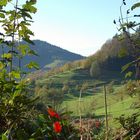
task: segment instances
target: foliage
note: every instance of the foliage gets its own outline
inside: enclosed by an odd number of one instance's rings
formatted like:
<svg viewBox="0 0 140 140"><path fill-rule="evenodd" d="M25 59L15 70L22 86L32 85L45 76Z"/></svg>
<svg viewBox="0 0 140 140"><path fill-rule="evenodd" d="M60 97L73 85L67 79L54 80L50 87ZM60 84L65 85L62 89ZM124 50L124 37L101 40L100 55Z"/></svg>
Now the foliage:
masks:
<svg viewBox="0 0 140 140"><path fill-rule="evenodd" d="M29 39L34 33L28 28L32 22L32 14L36 13L37 10L35 6L37 0L31 0L25 1L25 4L19 3L22 1L16 0L17 1L7 0L2 0L0 3L0 19L1 25L3 29L0 34L0 40L2 53L0 57L0 92L1 90L0 97L0 139L5 140L28 140L26 139L35 140L50 139L50 140L54 139L61 140L68 138L69 139L73 139L78 136L76 136L76 131L66 119L67 114L59 115L50 106L47 110L43 105L43 112L37 110L37 106L35 103L37 99L32 96L32 88L30 84L30 79L25 77L25 73L22 69L21 61L26 55L30 56L31 55L37 55L35 51L30 48L27 44L35 44ZM27 68L31 69L33 68L38 69L38 63L30 61L30 63L26 64ZM51 90L50 94L54 94L56 92ZM24 40L24 44L23 45L21 41Z"/></svg>
<svg viewBox="0 0 140 140"><path fill-rule="evenodd" d="M140 60L139 57L140 53L139 48L140 50L139 45L139 35L140 37L139 30L139 21L134 19L135 18L140 16L136 14L135 14L134 10L138 8L140 8L140 3L138 2L139 3L135 3L130 7L131 8L126 10L126 17L123 17L124 13L121 11L123 11L122 7L127 5L126 4L125 0L123 0L122 5L120 7L120 15L121 15L119 19L119 21L115 21L114 19L114 24L116 24L119 32L121 32L120 36L121 36L127 40L127 43L131 51L129 51L132 57L133 57L133 61L131 61L124 66L122 70L124 71L130 67L131 66L135 67L135 78L138 79L140 78L140 63L139 65ZM128 75L127 73L127 76L131 76L130 71ZM132 18L131 19L129 18L130 14Z"/></svg>
<svg viewBox="0 0 140 140"><path fill-rule="evenodd" d="M125 85L125 92L132 97L136 97L135 96L139 95L140 89L140 85L139 81L135 81L129 80Z"/></svg>
<svg viewBox="0 0 140 140"><path fill-rule="evenodd" d="M123 138L130 137L131 138L136 135L139 130L140 126L140 122L138 118L140 115L139 113L135 113L130 116L126 117L124 116L126 115L122 115L118 118L117 119L121 125L124 129L125 130L126 130L125 134L124 134ZM135 138L136 140L139 139L140 135L139 133Z"/></svg>
<svg viewBox="0 0 140 140"><path fill-rule="evenodd" d="M102 133L104 129L104 122L100 120L96 119L85 118L87 119L83 120L85 119L82 119L82 125L79 129L81 135L84 140L87 139L94 139L98 140L103 139L105 138L105 134L103 133ZM75 124L76 126L78 121L76 119Z"/></svg>
<svg viewBox="0 0 140 140"><path fill-rule="evenodd" d="M22 74L20 62L23 57L27 54L28 56L28 52L32 50L26 45L24 45L20 44L21 39L25 40L29 43L32 43L31 39L30 41L30 36L33 35L32 31L27 27L31 25L30 24L32 19L31 14L36 12L36 8L34 6L36 2L32 0L28 1L26 1L26 3L19 7L19 5L18 0L16 2L14 6L13 10L5 10L4 6L12 2L11 0L7 1L8 0L4 0L0 2L1 7L0 11L1 15L1 19L0 21L3 29L3 33L0 34L0 41L1 45L2 53L0 61L1 66L0 73L0 87L1 91L0 96L1 101L0 102L0 126L1 130L0 134L2 137L2 139L26 139L26 137L29 133L31 133L26 130L28 119L28 118L32 118L29 121L29 125L35 113L33 109L33 103L35 100L30 97L29 83L29 79L24 79L22 78L23 74ZM19 63L15 66L15 61L17 61L17 59ZM2 48L6 48L5 50ZM7 52L4 51L7 50ZM30 107L30 112L29 110Z"/></svg>
<svg viewBox="0 0 140 140"><path fill-rule="evenodd" d="M112 39L108 40L105 42L100 50L92 56L94 58L91 64L90 71L91 76L96 77L102 77L100 76L106 73L106 71L114 71L120 73L122 66L123 66L129 62L134 60L132 56L131 55L131 50L129 45L129 41L128 43L127 38L125 38L122 40L118 39L120 38L119 35L116 34ZM135 71L132 68L130 69L133 71ZM128 70L130 70L129 68Z"/></svg>
<svg viewBox="0 0 140 140"><path fill-rule="evenodd" d="M96 62L93 62L91 66L90 71L91 76L95 77L99 77L101 74L101 70L102 70L100 65L101 64L97 62L99 61L94 61Z"/></svg>
<svg viewBox="0 0 140 140"><path fill-rule="evenodd" d="M114 19L114 24L116 24L119 32L121 32L120 36L124 39L122 40L126 39L130 51L129 52L133 59L128 63L127 63L122 67L122 71L126 71L127 70L131 67L135 67L135 77L136 79L140 79L140 61L139 57L140 53L139 49L139 36L140 38L139 29L139 21L137 20L133 20L133 17L139 17L139 15L133 13L135 9L140 8L140 3L134 3L131 7L131 8L126 11L126 17L123 17L123 6L126 6L126 4L125 0L123 0L122 3L122 5L120 7L120 16L119 21L116 22ZM140 135L139 134L140 122L138 121L139 113L135 113L130 116L126 117L124 116L126 115L122 115L117 119L121 125L126 131L120 138L122 139L123 138L130 139L128 138L135 139L139 139ZM139 81L130 81L126 84L125 88L125 92L129 94L132 97L136 96L137 92L139 95ZM131 77L132 73L132 71L128 71L125 77ZM132 17L131 15L132 18L130 19L129 17L131 13Z"/></svg>
<svg viewBox="0 0 140 140"><path fill-rule="evenodd" d="M47 112L49 112L45 115L46 114L40 114L37 119L36 122L36 126L37 124L38 128L32 136L35 138L45 139L43 138L51 140L52 139L58 139L56 140L62 139L62 140L67 138L71 139L75 139L75 138L77 134L76 129L74 129L70 123L65 119L64 119L67 115L68 114L64 114L60 116L57 112L50 107L48 107ZM39 136L43 136L41 137Z"/></svg>

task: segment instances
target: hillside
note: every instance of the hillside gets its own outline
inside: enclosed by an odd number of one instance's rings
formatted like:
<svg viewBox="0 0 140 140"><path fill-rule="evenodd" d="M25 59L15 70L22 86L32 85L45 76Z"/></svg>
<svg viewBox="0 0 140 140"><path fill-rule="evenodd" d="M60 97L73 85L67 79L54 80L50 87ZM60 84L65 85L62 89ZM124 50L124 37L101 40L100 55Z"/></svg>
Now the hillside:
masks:
<svg viewBox="0 0 140 140"><path fill-rule="evenodd" d="M139 92L135 91L135 95L133 98L131 95L131 89L129 88L136 89L133 83L127 83L127 79L125 79L125 73L121 72L124 65L134 60L129 49L131 48L127 45L126 40L119 41L116 36L104 43L102 47L98 52L93 55L82 60L76 61L69 63L67 63L60 67L52 70L41 75L40 78L33 78L37 75L31 75L30 79L32 78L32 82L32 86L35 87L33 91L35 97L39 97L39 105L42 106L48 104L59 110L64 110L70 114L77 121L80 116L83 123L87 118L91 118L98 119L104 121L105 117L105 111L104 102L105 94L104 85L106 88L108 115L108 119L109 127L112 130L118 129L120 126L119 122L116 118L125 113L125 117L128 117L140 110L136 108L139 107L139 99L138 101ZM128 70L132 70L134 73L134 68L133 67Z"/></svg>
<svg viewBox="0 0 140 140"><path fill-rule="evenodd" d="M32 51L33 50L37 55L38 56L34 55L34 56L31 55L23 57L23 59L21 61L21 65L25 65L29 63L30 61L34 61L39 64L40 68L41 69L46 70L51 69L56 67L61 66L66 63L69 62L71 62L77 60L83 59L84 57L78 54L74 53L71 52L54 45L51 44L44 41L38 40L33 40L34 44L35 45L29 45ZM8 51L6 47L5 46L3 51L1 46L0 53L1 55L4 50L4 53L8 53L9 49ZM18 63L19 60L15 59L14 58L15 63ZM24 42L22 42L22 44L27 44ZM15 51L17 51L16 49Z"/></svg>
<svg viewBox="0 0 140 140"><path fill-rule="evenodd" d="M84 57L75 53L70 52L61 48L51 44L44 41L38 40L34 40L35 45L30 47L32 48L32 49L37 52L38 56L34 56L29 58L30 57L26 57L23 61L25 63L27 63L30 59L30 61L34 61L38 63L39 64L41 69L43 68L48 69L55 68L53 67L61 66L66 63L69 62L77 60L83 59Z"/></svg>
<svg viewBox="0 0 140 140"><path fill-rule="evenodd" d="M64 65L62 67L54 69L53 70L46 73L48 76L47 78L49 79L49 76L53 75L57 75L65 73L67 73L67 71L72 71L75 75L75 79L77 76L79 80L80 79L84 81L91 80L99 79L102 81L109 81L113 79L119 80L124 79L124 73L121 72L124 65L130 62L134 59L131 54L130 46L128 45L126 40L125 39L120 41L118 38L118 36L117 35L112 38L113 39L108 40L102 45L101 49L94 54L93 55L81 60L72 62ZM127 71L131 70L134 71L134 67L130 68ZM71 80L66 78L65 80ZM61 81L61 78L58 80ZM86 79L83 78L86 77ZM86 76L85 74L86 72Z"/></svg>
<svg viewBox="0 0 140 140"><path fill-rule="evenodd" d="M69 91L66 92L74 94L74 96L77 96L77 90L79 90L85 83L87 87L87 88L91 88L95 87L100 86L105 83L109 83L113 81L118 84L125 80L125 73L122 73L122 67L129 62L133 60L133 57L130 55L129 48L127 45L126 40L118 41L118 36L114 36L113 38L104 43L102 47L98 52L93 55L82 60L76 61L70 63L66 63L66 64L58 68L52 70L43 74L35 83L35 87L37 87L40 89L45 89L46 87L53 88L61 90L66 87L68 88L69 86ZM135 70L132 68L127 71L131 70ZM34 77L32 74L30 78Z"/></svg>

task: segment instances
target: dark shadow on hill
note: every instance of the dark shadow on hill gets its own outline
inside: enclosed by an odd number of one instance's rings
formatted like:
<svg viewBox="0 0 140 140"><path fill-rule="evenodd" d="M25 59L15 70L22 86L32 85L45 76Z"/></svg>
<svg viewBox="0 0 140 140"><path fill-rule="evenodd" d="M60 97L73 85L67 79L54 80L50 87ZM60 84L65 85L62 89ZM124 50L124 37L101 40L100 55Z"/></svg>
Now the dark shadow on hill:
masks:
<svg viewBox="0 0 140 140"><path fill-rule="evenodd" d="M86 80L84 81L89 80L93 80L93 78L91 77L88 69L76 69L75 71L74 69L74 74L71 78L71 79L79 81L77 80L81 80L83 81Z"/></svg>
<svg viewBox="0 0 140 140"><path fill-rule="evenodd" d="M102 81L102 83L99 83L95 85L97 86L101 86L103 84L113 81L115 81L119 83L120 82L123 80L124 80L124 73L121 73L121 69L120 71L117 71L113 70L115 71L104 70L99 76L95 76L95 77L90 75L90 73L88 69L78 69L74 71L76 73L70 78L77 81L87 81L92 80L94 84L94 81Z"/></svg>

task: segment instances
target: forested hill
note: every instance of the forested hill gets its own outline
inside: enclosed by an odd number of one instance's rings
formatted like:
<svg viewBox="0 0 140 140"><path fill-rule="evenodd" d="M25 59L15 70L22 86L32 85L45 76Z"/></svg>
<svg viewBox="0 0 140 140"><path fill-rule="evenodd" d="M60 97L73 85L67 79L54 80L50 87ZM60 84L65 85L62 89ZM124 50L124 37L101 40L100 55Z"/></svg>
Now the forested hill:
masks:
<svg viewBox="0 0 140 140"><path fill-rule="evenodd" d="M123 66L132 61L133 61L133 57L131 49L131 46L128 41L125 37L121 40L120 41L120 37L117 35L116 35L111 39L107 40L102 46L100 50L91 56L88 57L82 60L66 64L63 66L59 68L53 69L51 72L50 70L48 75L53 75L57 73L61 73L72 70L76 70L76 74L77 73L77 69L81 74L81 71L88 74L90 78L101 79L117 79L119 76L119 79L124 78L124 74L126 73L121 73L122 69ZM134 70L134 68L132 66L130 70L130 68L126 71ZM82 77L81 78L82 80Z"/></svg>
<svg viewBox="0 0 140 140"><path fill-rule="evenodd" d="M83 59L84 57L78 54L74 53L71 52L56 46L51 44L44 41L38 40L33 40L34 44L35 45L29 45L31 49L32 50L38 55L31 55L23 57L23 59L21 61L21 65L23 66L27 64L32 61L38 63L41 69L46 69L46 70L60 66L64 65L65 63ZM5 53L8 53L8 51L6 47L5 46L3 51L1 47L0 52L1 55L4 50L4 54ZM18 60L16 59L13 60L15 61L13 62L18 63ZM22 44L25 44L25 42L22 42ZM15 51L17 51L16 49Z"/></svg>
<svg viewBox="0 0 140 140"><path fill-rule="evenodd" d="M40 66L40 68L46 68L44 67L48 68L53 67L60 66L68 62L69 62L82 59L84 58L83 56L70 52L54 45L51 45L51 44L44 41L38 40L34 40L35 45L33 46L31 46L33 50L37 52L38 56L34 56L29 58L26 58L24 61L24 63L27 63L28 60L37 62Z"/></svg>
<svg viewBox="0 0 140 140"><path fill-rule="evenodd" d="M117 35L116 35L111 39L106 41L98 52L89 58L88 59L91 63L90 67L90 71L91 75L98 77L99 76L107 73L109 75L110 72L116 73L121 73L123 66L130 62L134 60L133 56L132 47L125 36L121 35L123 36L123 39L122 39ZM128 72L130 69L133 70L133 67L132 67L127 70Z"/></svg>

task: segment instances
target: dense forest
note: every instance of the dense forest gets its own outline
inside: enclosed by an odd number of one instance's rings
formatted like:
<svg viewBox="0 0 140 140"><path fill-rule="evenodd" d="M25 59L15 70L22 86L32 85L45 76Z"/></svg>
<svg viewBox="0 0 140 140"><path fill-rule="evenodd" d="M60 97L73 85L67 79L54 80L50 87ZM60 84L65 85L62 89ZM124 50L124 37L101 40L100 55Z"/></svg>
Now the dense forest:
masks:
<svg viewBox="0 0 140 140"><path fill-rule="evenodd" d="M29 0L22 2L18 0L0 0L0 25L2 30L0 32L0 139L3 140L112 140L140 140L140 93L140 46L140 31L139 22L128 18L123 17L122 7L126 5L126 1L123 0L120 9L120 16L119 20L114 20L114 23L117 27L118 33L104 43L99 51L88 57L84 57L80 55L72 53L43 41L37 40L32 41L31 38L35 34L29 29L33 21L32 17L37 11L36 4L36 0ZM128 15L136 9L140 8L140 3L138 2L131 6L129 10L126 11ZM135 14L134 17L138 17L140 16Z"/></svg>

